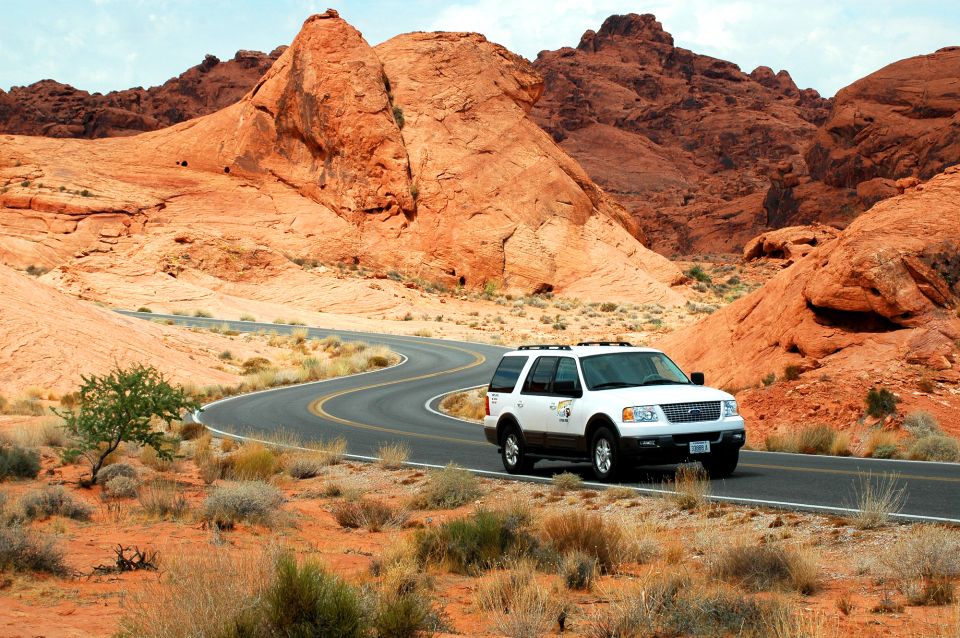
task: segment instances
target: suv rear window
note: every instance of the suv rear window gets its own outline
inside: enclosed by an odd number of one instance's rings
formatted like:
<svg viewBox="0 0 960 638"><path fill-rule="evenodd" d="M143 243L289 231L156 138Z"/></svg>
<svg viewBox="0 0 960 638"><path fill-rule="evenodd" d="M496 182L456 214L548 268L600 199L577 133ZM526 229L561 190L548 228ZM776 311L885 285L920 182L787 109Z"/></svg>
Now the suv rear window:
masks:
<svg viewBox="0 0 960 638"><path fill-rule="evenodd" d="M506 393L511 393L514 389L519 378L520 374L529 357L521 356L508 356L503 357L496 370L488 389L489 392Z"/></svg>

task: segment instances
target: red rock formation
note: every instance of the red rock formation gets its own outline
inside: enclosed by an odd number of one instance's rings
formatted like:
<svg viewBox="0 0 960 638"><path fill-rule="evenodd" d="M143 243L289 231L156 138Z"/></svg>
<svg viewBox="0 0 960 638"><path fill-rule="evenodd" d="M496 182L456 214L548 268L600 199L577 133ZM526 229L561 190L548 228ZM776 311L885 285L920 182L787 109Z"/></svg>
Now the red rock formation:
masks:
<svg viewBox="0 0 960 638"><path fill-rule="evenodd" d="M949 47L932 54L913 57L890 64L838 92L828 119L820 128L805 155L806 171L773 173L765 205L772 223L804 223L816 220L844 226L860 211L903 190L895 181L902 178L927 179L960 161L960 47Z"/></svg>
<svg viewBox="0 0 960 638"><path fill-rule="evenodd" d="M779 376L788 365L802 371L817 370L816 374L801 376L801 380L831 379L834 393L845 397L844 383L850 379L903 386L931 370L949 384L960 380L960 168L951 168L920 187L877 204L850 224L836 240L822 243L751 295L739 300L696 325L669 335L660 344L688 368L707 369L714 384L740 388L754 385L771 371ZM862 407L863 395L850 399ZM801 415L810 407L794 405ZM952 420L959 426L954 408Z"/></svg>
<svg viewBox="0 0 960 638"><path fill-rule="evenodd" d="M663 253L698 251L735 250L767 224L761 205L768 183L765 173L778 162L801 163L801 154L830 105L812 90L799 91L786 71L776 73L764 66L747 75L734 64L679 48L652 15L610 16L598 32L587 31L577 47L541 52L534 64L545 80L545 95L532 111L533 117L578 161L596 181L635 214L647 232L652 247Z"/></svg>
<svg viewBox="0 0 960 638"><path fill-rule="evenodd" d="M216 111L239 100L270 67L283 51L282 46L268 55L257 51L238 51L232 60L222 62L214 56L208 54L202 63L159 86L146 89L138 87L106 94L92 94L52 80L43 80L24 87L13 87L9 93L0 92L0 133L93 138L129 135L161 128Z"/></svg>
<svg viewBox="0 0 960 638"><path fill-rule="evenodd" d="M103 287L96 274L124 272L155 285L147 273L164 273L182 285L221 286L227 274L196 271L197 246L223 246L218 239L241 237L260 246L260 261L272 264L282 254L329 262L349 262L384 270L392 268L453 286L482 287L487 281L522 292L557 290L586 298L636 299L676 305L684 299L673 287L683 276L668 260L644 248L622 225L630 217L526 116L541 91L541 81L527 62L476 34L409 34L372 48L333 11L308 19L292 45L242 100L215 113L152 133L92 142L9 136L0 138L0 179L7 192L0 194L0 260L16 265L59 266L60 278L74 289ZM236 254L223 262L266 280L246 248L234 248ZM188 252L176 241L188 234L195 243Z"/></svg>
<svg viewBox="0 0 960 638"><path fill-rule="evenodd" d="M813 248L826 242L835 239L839 231L831 227L822 225L788 227L766 232L749 241L744 248L743 255L744 260L748 261L765 257L777 259L783 259L792 262L810 252Z"/></svg>

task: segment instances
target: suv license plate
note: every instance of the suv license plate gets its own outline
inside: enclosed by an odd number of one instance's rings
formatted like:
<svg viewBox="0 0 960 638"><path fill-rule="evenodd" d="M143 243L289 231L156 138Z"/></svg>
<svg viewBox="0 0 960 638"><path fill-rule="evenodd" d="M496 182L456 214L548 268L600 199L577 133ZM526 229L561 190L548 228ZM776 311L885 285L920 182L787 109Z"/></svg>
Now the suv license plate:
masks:
<svg viewBox="0 0 960 638"><path fill-rule="evenodd" d="M710 452L710 441L697 441L695 442L689 442L689 454L704 454Z"/></svg>

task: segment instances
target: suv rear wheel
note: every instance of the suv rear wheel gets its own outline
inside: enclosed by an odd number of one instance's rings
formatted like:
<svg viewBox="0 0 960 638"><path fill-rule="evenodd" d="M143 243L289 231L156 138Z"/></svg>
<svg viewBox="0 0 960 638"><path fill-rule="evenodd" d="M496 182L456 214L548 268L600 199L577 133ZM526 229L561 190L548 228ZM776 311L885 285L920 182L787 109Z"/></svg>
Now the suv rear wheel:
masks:
<svg viewBox="0 0 960 638"><path fill-rule="evenodd" d="M732 475L738 465L739 455L739 449L734 449L731 451L713 452L706 458L701 461L705 468L712 478L724 478Z"/></svg>
<svg viewBox="0 0 960 638"><path fill-rule="evenodd" d="M617 439L611 430L606 427L602 427L597 430L592 439L590 447L590 455L594 474L599 481L609 481L614 479L619 471L619 456Z"/></svg>
<svg viewBox="0 0 960 638"><path fill-rule="evenodd" d="M514 425L510 425L505 429L501 439L501 456L503 465L507 472L512 474L527 473L532 469L534 462L526 456L526 451L524 442L518 428Z"/></svg>

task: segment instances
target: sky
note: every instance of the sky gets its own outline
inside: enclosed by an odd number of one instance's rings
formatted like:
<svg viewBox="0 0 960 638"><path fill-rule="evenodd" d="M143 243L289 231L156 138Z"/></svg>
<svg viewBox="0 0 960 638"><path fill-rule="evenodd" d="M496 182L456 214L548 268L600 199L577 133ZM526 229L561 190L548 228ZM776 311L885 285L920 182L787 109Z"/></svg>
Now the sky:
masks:
<svg viewBox="0 0 960 638"><path fill-rule="evenodd" d="M420 30L476 31L532 60L540 50L575 46L586 29L597 29L609 14L654 13L679 46L734 62L747 72L760 65L789 71L800 88L813 87L827 97L859 78L894 61L960 43L960 0L898 0L563 0L355 0L327 1L297 0L0 0L0 89L50 78L93 92L157 85L199 63L207 52L228 60L239 48L268 51L293 39L305 18L332 5L374 45L401 33Z"/></svg>

